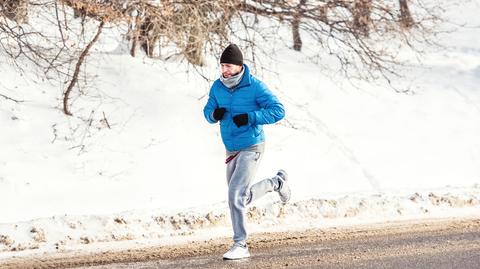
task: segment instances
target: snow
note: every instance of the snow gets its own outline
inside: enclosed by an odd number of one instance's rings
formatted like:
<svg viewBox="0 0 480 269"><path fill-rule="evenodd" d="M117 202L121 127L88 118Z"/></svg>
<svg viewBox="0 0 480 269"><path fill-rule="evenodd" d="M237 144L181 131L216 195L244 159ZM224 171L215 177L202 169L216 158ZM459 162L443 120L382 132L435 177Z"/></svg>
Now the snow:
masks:
<svg viewBox="0 0 480 269"><path fill-rule="evenodd" d="M15 71L2 54L0 64L0 93L25 101L19 104L0 98L0 258L43 252L60 252L78 249L91 250L139 245L160 244L231 235L224 170L224 151L217 126L208 124L203 117L202 111L210 84L180 61L158 61L141 57L131 58L111 28L90 56L86 69L97 77L86 90L87 94L73 100L72 111L76 117L66 117L59 108L64 84L41 81ZM293 195L292 203L280 205L276 193L269 194L249 210L249 232L258 232L329 227L343 225L413 219L455 217L480 217L480 46L480 34L477 2L471 1L463 11L453 10L450 15L456 20L464 20L470 26L441 37L449 49L429 53L424 61L425 67L416 66L403 70L406 77L395 82L411 87L408 93L398 93L384 85L359 83L356 88L343 78L327 76L322 66L309 63L306 55L281 47L276 50L274 58L262 60L272 72L258 70L257 74L279 97L286 107L287 117L280 123L266 127L267 145L266 152L256 178L271 177L280 167L288 171ZM202 71L210 80L218 76L216 61L211 55Z"/></svg>

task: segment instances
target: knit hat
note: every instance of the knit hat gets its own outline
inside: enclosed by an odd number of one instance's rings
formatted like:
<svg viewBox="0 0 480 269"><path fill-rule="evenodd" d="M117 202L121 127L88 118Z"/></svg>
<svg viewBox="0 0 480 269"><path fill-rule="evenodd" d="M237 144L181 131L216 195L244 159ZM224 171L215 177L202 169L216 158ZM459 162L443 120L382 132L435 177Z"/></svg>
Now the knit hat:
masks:
<svg viewBox="0 0 480 269"><path fill-rule="evenodd" d="M243 57L242 53L238 47L238 46L232 43L228 46L225 49L222 54L220 58L220 63L225 63L239 65L243 65Z"/></svg>

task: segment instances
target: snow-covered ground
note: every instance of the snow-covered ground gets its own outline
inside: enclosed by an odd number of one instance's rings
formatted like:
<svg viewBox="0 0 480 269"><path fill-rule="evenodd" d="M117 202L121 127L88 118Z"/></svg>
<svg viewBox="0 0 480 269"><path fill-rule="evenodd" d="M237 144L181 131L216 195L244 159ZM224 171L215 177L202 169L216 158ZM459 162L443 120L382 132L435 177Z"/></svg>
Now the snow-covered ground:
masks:
<svg viewBox="0 0 480 269"><path fill-rule="evenodd" d="M98 76L86 96L73 100L72 113L92 120L89 126L79 118L63 116L60 106L64 85L33 80L17 73L1 55L0 66L0 93L26 101L18 104L0 97L0 258L36 252L110 248L118 242L125 244L157 244L231 235L226 198L224 151L217 126L208 124L201 114L209 87L208 82L179 62L161 62L140 57L130 58L121 41L104 37L89 58L87 70ZM441 37L449 49L432 52L424 59L425 66L402 70L406 77L398 82L412 87L408 94L400 94L385 86L364 84L358 89L346 81L325 76L322 67L309 63L304 55L287 48L277 48L274 63L264 59L268 71L258 72L258 76L266 82L286 106L287 118L278 124L266 127L267 149L256 179L272 176L280 167L288 171L293 195L292 203L280 205L274 192L253 206L249 212L249 228L251 232L309 228L396 220L461 216L480 217L480 36L478 12L480 5L471 0L465 9L449 11L453 20L470 26ZM210 56L203 71L212 80L218 75L215 57ZM103 120L104 113L111 130Z"/></svg>

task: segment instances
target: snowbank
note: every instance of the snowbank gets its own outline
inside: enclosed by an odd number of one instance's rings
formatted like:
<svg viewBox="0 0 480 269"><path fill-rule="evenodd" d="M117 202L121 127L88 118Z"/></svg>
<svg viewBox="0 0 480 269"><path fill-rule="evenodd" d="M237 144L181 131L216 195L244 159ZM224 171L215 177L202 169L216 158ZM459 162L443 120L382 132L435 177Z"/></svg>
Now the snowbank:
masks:
<svg viewBox="0 0 480 269"><path fill-rule="evenodd" d="M201 115L210 84L182 63L157 61L140 57L130 58L123 49L124 43L107 34L90 56L87 65L88 72L98 77L85 89L85 95L72 100L73 117L65 117L59 106L64 88L62 83L36 81L17 72L5 61L0 61L0 93L25 101L18 104L0 97L0 248L1 256L18 255L19 251L56 251L104 242L153 240L158 242L187 235L202 236L229 235L230 229L225 202L227 191L224 176L224 150L217 125L207 124ZM322 67L309 63L304 55L282 47L275 52L277 61L269 64L268 71L256 72L279 97L286 107L287 118L278 124L266 127L267 147L257 179L273 176L279 167L288 171L294 202L283 207L272 194L249 211L251 232L339 225L345 222L380 221L408 218L439 217L461 215L480 216L479 199L480 167L480 31L472 26L443 37L450 49L429 54L424 63L427 68L416 66L403 70L406 78L397 82L411 87L407 94L400 94L387 87L363 84L358 89L339 77L334 80L324 75ZM472 0L470 9L452 11L452 17L479 26L478 5ZM217 76L216 60L211 56L202 72L212 80Z"/></svg>

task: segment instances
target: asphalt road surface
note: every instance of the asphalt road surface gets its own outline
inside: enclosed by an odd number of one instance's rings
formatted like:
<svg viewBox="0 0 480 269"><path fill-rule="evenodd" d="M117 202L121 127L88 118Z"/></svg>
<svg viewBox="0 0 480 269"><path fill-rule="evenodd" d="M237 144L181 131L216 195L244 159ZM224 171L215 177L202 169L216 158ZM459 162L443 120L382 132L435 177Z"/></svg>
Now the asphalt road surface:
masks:
<svg viewBox="0 0 480 269"><path fill-rule="evenodd" d="M213 240L180 246L156 247L138 250L115 252L105 252L100 254L47 259L49 258L13 261L9 264L0 264L1 268L35 268L121 269L132 268L138 269L169 268L331 268L395 268L402 269L409 268L436 269L451 268L474 269L480 268L480 219L468 220L447 220L410 223L412 222L383 224L374 226L356 227L298 232L263 234L252 235L249 243L252 257L239 261L224 261L221 256L228 247L226 239Z"/></svg>

